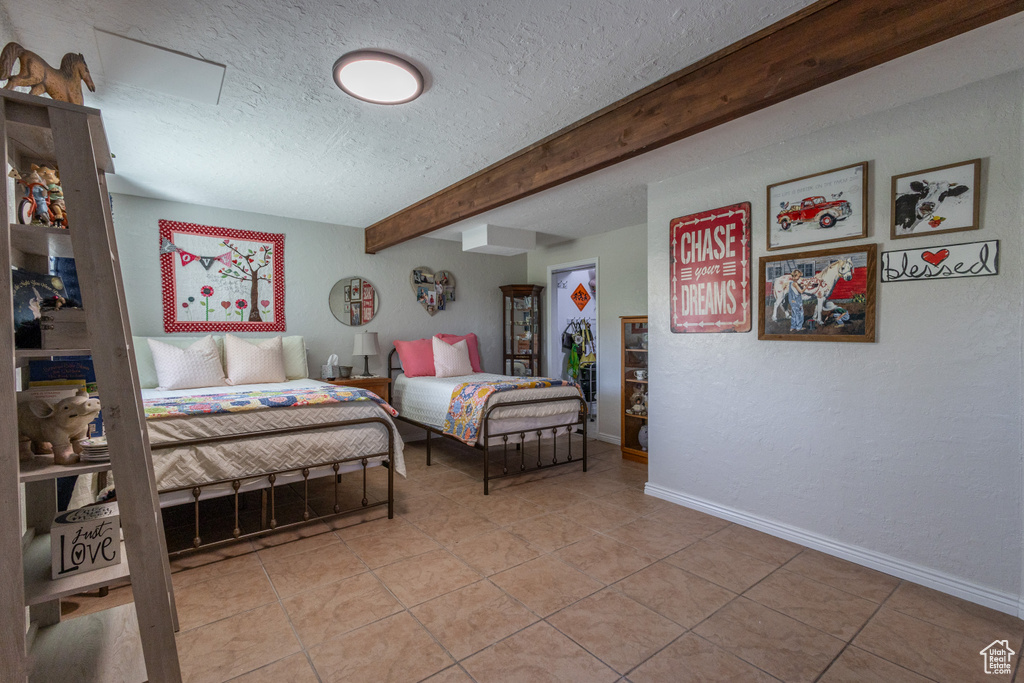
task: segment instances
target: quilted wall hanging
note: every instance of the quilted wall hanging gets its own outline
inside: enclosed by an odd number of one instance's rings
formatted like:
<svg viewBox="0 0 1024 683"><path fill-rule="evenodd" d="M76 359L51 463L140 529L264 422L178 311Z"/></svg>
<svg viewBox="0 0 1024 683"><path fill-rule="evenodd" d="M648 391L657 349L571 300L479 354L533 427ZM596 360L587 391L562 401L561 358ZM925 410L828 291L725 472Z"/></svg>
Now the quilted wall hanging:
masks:
<svg viewBox="0 0 1024 683"><path fill-rule="evenodd" d="M164 328L166 332L263 331L285 331L284 298L284 235L230 229L164 220L159 220L160 262L163 286L163 306Z"/></svg>

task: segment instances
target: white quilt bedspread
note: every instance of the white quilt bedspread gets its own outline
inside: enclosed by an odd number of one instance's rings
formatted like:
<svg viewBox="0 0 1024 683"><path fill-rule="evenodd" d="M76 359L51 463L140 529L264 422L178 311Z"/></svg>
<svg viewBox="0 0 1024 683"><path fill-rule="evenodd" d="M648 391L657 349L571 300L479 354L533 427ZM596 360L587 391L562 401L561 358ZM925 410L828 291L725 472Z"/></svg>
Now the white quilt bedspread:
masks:
<svg viewBox="0 0 1024 683"><path fill-rule="evenodd" d="M153 464L159 491L204 482L240 477L244 475L312 464L370 453L387 452L387 432L381 424L371 423L356 426L259 437L241 437L237 440L192 446L152 450ZM167 417L146 421L152 445L186 439L192 439L371 417L384 417L394 435L394 472L405 475L403 443L390 417L377 404L359 401L240 412ZM142 390L143 398L150 399L259 391L286 391L323 385L316 380L302 379L282 383L230 386L176 391Z"/></svg>

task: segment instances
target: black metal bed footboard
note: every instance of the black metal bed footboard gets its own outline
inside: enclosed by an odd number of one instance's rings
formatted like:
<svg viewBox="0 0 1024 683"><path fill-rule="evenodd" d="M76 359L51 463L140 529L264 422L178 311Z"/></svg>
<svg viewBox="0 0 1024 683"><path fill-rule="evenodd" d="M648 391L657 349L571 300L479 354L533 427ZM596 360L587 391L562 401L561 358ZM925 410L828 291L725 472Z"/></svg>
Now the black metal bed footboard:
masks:
<svg viewBox="0 0 1024 683"><path fill-rule="evenodd" d="M168 553L174 556L266 534L272 531L300 526L313 522L387 504L389 520L394 517L394 426L384 417L364 418L201 438L151 444L151 450L168 449L309 431L341 428L374 423L382 425L386 432L388 440L387 450L375 453L363 454L259 473L159 490L159 495L187 491L192 493L194 514L194 534L192 547ZM234 492L222 494L234 498L234 525L231 538L204 543L200 534L200 498L205 488L229 485ZM303 485L302 499L304 506L301 520L285 524L278 524L276 511L275 486L279 478L288 478L295 474L295 480ZM309 471L324 468L333 470L334 505L332 512L325 514L311 514L309 504ZM263 512L259 531L243 532L240 527L239 501L242 488L256 483L263 484L255 488L263 492ZM361 505L342 509L339 503L340 469L344 463L357 462L361 463L362 493ZM370 459L383 458L382 463L387 469L387 500L370 503L367 496L367 470Z"/></svg>
<svg viewBox="0 0 1024 683"><path fill-rule="evenodd" d="M569 396L497 403L486 410L483 421L483 433L482 448L484 452L484 494L489 495L489 481L575 462L572 451L572 437L575 427L582 431L582 450L581 457L583 473L587 471L587 450L586 427L587 405L582 396ZM580 404L575 421L526 430L516 430L509 432L491 432L492 412L521 405L535 405L554 402L575 400ZM490 475L492 439L501 438L502 462L502 473L498 475ZM509 437L519 436L519 441L512 441L519 454L519 470L509 472ZM536 435L536 466L526 467L527 435ZM543 436L547 432L551 433L551 462L544 462L542 450L544 442ZM564 460L558 461L558 436L560 431L565 434L567 450Z"/></svg>

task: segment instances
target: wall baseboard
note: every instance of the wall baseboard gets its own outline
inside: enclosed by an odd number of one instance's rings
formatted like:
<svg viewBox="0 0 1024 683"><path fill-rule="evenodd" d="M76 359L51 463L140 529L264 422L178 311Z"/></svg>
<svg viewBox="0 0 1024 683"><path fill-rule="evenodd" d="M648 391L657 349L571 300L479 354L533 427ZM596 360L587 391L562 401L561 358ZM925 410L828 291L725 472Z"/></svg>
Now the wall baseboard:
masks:
<svg viewBox="0 0 1024 683"><path fill-rule="evenodd" d="M620 437L600 432L598 432L595 438L598 440L615 445L621 445L621 441Z"/></svg>
<svg viewBox="0 0 1024 683"><path fill-rule="evenodd" d="M719 517L882 572L1024 619L1024 595L1019 596L985 587L957 577L887 555L856 546L842 543L797 527L777 522L648 483L644 488L647 494Z"/></svg>

